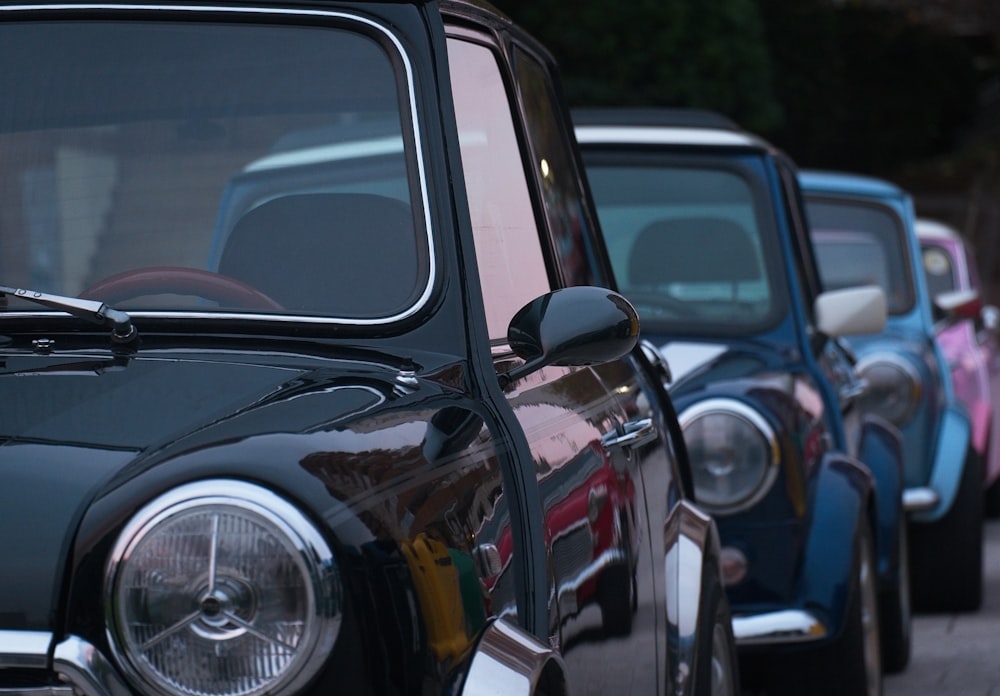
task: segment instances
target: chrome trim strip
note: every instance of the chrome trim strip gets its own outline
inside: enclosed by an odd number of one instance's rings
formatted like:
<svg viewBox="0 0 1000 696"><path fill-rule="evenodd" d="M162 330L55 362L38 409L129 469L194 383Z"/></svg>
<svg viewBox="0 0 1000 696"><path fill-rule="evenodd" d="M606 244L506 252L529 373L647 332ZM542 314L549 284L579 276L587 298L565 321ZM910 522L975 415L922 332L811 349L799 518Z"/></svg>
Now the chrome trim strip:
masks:
<svg viewBox="0 0 1000 696"><path fill-rule="evenodd" d="M927 487L915 487L905 489L903 493L903 507L906 512L922 512L934 509L940 502L940 496L933 488Z"/></svg>
<svg viewBox="0 0 1000 696"><path fill-rule="evenodd" d="M415 157L419 175L429 267L427 282L420 296L412 306L397 315L375 319L354 319L297 315L279 315L244 313L155 312L129 311L131 317L183 319L232 319L269 321L283 323L297 323L363 326L380 326L399 322L419 312L429 302L436 279L437 267L432 230L426 167L416 101L414 71L409 56L399 39L384 26L362 16L342 12L285 8L218 6L173 5L125 3L121 4L101 3L56 4L38 5L0 5L0 13L27 11L33 12L86 11L151 11L188 12L204 14L226 13L232 15L249 14L330 18L354 21L381 32L396 49L405 70L411 122L415 146ZM5 312L5 317L29 316L33 317L70 316L59 312Z"/></svg>
<svg viewBox="0 0 1000 696"><path fill-rule="evenodd" d="M131 696L131 691L115 670L109 660L87 641L75 636L70 636L56 646L54 653L54 669L61 679L73 686L73 693L79 696Z"/></svg>
<svg viewBox="0 0 1000 696"><path fill-rule="evenodd" d="M73 688L69 686L44 686L40 687L0 688L0 695L5 696L77 696L74 692Z"/></svg>
<svg viewBox="0 0 1000 696"><path fill-rule="evenodd" d="M470 664L460 696L494 696L498 694L508 694L512 696L528 696L534 693L545 668L549 663L556 662L559 669L564 675L565 668L560 657L552 649L545 646L536 638L503 618L499 618L491 623L485 630Z"/></svg>
<svg viewBox="0 0 1000 696"><path fill-rule="evenodd" d="M48 652L54 636L49 632L40 631L0 630L0 669L16 668L37 669L45 669L48 664Z"/></svg>
<svg viewBox="0 0 1000 696"><path fill-rule="evenodd" d="M733 631L738 646L750 646L810 642L826 638L829 630L817 617L807 611L790 609L749 616L733 616L732 621Z"/></svg>
<svg viewBox="0 0 1000 696"><path fill-rule="evenodd" d="M759 142L743 133L722 129L691 127L623 126L580 126L575 128L577 140L582 144L624 144L647 145L692 145L762 147Z"/></svg>

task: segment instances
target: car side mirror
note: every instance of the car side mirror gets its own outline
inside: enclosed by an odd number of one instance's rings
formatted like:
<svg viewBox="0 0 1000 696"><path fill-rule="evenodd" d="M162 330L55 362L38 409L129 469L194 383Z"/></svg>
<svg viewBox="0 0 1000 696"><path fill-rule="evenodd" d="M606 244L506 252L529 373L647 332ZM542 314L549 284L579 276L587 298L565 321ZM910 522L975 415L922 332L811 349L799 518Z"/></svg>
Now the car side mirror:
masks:
<svg viewBox="0 0 1000 696"><path fill-rule="evenodd" d="M821 293L815 300L814 311L818 330L825 335L836 338L849 335L879 333L884 329L887 318L887 303L884 291L879 286L859 286Z"/></svg>
<svg viewBox="0 0 1000 696"><path fill-rule="evenodd" d="M980 319L984 309L983 304L976 290L958 290L938 294L933 299L933 317L935 321L954 321L969 319L976 321Z"/></svg>
<svg viewBox="0 0 1000 696"><path fill-rule="evenodd" d="M547 365L562 365L581 366L601 363L617 359L629 353L637 344L639 333L639 321L635 309L622 295L608 289L589 286L576 286L547 293L530 302L517 312L509 324L507 337L512 350L526 362L499 376L502 387Z"/></svg>

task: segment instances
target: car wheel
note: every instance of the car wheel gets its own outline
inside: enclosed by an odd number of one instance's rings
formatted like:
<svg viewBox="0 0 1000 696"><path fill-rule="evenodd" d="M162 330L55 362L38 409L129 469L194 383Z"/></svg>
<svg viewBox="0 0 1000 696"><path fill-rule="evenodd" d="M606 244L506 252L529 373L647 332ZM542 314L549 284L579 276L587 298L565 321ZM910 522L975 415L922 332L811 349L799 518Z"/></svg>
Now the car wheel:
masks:
<svg viewBox="0 0 1000 696"><path fill-rule="evenodd" d="M631 634L634 614L637 604L637 590L635 574L626 564L614 564L604 570L599 580L598 597L604 631L610 636L625 636Z"/></svg>
<svg viewBox="0 0 1000 696"><path fill-rule="evenodd" d="M970 448L967 454L957 494L950 510L940 520L930 523L910 523L910 558L914 609L925 611L974 611L980 608L982 600L983 570L983 515L982 464L977 454Z"/></svg>
<svg viewBox="0 0 1000 696"><path fill-rule="evenodd" d="M991 519L1000 518L1000 477L987 487L984 496L984 515Z"/></svg>
<svg viewBox="0 0 1000 696"><path fill-rule="evenodd" d="M899 553L897 582L893 588L882 593L879 598L880 618L880 628L883 670L887 673L898 673L906 667L910 659L912 639L912 622L907 525L904 519L899 525Z"/></svg>
<svg viewBox="0 0 1000 696"><path fill-rule="evenodd" d="M711 617L711 621L703 622L699 627L698 663L696 669L695 696L737 696L741 693L739 667L739 663L728 602L720 581L716 580L711 590L706 596L707 604L703 606L705 615Z"/></svg>
<svg viewBox="0 0 1000 696"><path fill-rule="evenodd" d="M880 696L883 692L883 675L879 631L878 594L876 584L877 568L871 530L866 514L860 521L860 529L855 553L854 580L846 610L845 623L840 635L830 644L795 655L784 655L774 663L774 684L767 690L767 694L801 694L839 696L846 694L872 696Z"/></svg>

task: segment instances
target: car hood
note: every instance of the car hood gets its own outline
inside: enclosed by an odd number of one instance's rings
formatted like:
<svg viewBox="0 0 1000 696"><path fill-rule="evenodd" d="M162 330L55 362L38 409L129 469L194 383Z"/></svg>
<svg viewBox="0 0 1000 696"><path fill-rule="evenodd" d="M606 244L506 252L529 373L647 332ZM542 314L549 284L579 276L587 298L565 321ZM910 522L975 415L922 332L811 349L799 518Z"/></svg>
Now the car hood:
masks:
<svg viewBox="0 0 1000 696"><path fill-rule="evenodd" d="M84 356L0 355L0 484L0 553L5 560L0 597L0 629L51 630L72 539L89 504L112 482L128 478L160 461L208 444L269 432L300 432L377 408L397 391L414 387L414 373L375 361L351 360L311 360L270 355L212 354L163 354L129 359Z"/></svg>
<svg viewBox="0 0 1000 696"><path fill-rule="evenodd" d="M788 353L771 344L761 342L739 341L730 342L695 340L674 340L663 337L653 337L649 339L659 350L668 363L672 378L670 392L677 396L715 385L723 381L738 381L769 373L777 373L789 371L788 361L793 357Z"/></svg>

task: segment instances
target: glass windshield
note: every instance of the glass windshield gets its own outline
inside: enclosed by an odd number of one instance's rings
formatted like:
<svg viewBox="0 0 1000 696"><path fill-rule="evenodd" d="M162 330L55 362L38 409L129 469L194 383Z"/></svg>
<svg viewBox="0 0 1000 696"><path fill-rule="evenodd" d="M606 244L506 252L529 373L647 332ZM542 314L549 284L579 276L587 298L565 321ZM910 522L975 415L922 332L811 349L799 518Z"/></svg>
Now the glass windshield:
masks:
<svg viewBox="0 0 1000 696"><path fill-rule="evenodd" d="M914 295L910 274L907 266L908 252L904 242L905 236L898 218L887 210L867 204L813 199L806 202L818 266L825 290L833 290L855 286L875 284L881 286L886 295L889 314L903 314L912 307Z"/></svg>
<svg viewBox="0 0 1000 696"><path fill-rule="evenodd" d="M402 59L381 33L347 19L332 27L175 22L4 22L0 31L0 284L71 296L83 295L132 310L259 312L326 317L353 323L382 322L407 314L422 299L430 282L429 250ZM47 311L12 299L8 309Z"/></svg>
<svg viewBox="0 0 1000 696"><path fill-rule="evenodd" d="M748 168L724 161L602 155L595 152L585 154L589 179L619 290L635 305L645 329L706 334L745 333L763 329L784 314L784 305L776 276L775 223L764 183Z"/></svg>

